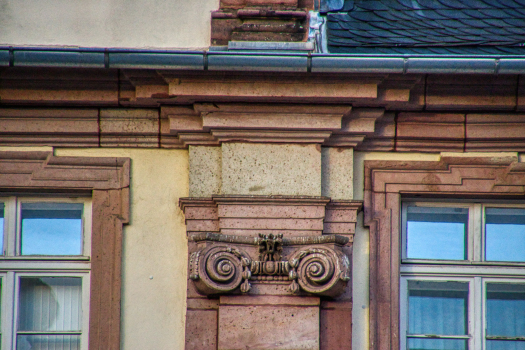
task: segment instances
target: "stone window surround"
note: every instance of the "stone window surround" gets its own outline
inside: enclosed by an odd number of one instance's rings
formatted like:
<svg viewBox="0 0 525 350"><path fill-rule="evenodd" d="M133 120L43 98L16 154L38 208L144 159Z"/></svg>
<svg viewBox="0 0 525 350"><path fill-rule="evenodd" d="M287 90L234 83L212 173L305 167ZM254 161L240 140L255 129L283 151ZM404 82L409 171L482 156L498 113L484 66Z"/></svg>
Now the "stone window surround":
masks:
<svg viewBox="0 0 525 350"><path fill-rule="evenodd" d="M91 274L89 336L89 349L119 350L120 346L120 318L122 226L129 222L129 176L130 162L129 158L69 157L56 157L50 152L25 152L9 151L0 153L0 191L7 194L17 193L65 195L78 194L92 197Z"/></svg>
<svg viewBox="0 0 525 350"><path fill-rule="evenodd" d="M370 227L370 349L379 350L398 350L400 346L399 340L400 290L400 243L401 197L415 197L509 199L523 198L525 191L525 164L518 162L518 157L471 157L442 157L439 162L407 161L364 161L365 187L364 205L365 225Z"/></svg>

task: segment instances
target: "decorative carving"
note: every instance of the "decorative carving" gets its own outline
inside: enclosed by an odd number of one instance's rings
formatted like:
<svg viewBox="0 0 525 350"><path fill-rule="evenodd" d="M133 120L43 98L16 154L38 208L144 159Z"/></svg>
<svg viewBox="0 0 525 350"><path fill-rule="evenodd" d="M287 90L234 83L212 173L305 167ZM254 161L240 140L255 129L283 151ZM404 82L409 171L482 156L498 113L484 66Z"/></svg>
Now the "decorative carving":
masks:
<svg viewBox="0 0 525 350"><path fill-rule="evenodd" d="M282 242L283 234L279 234L275 236L273 234L265 235L259 233L259 241L258 239L259 247L259 254L260 254L259 258L262 262L273 261L278 261L281 259L282 247Z"/></svg>
<svg viewBox="0 0 525 350"><path fill-rule="evenodd" d="M195 235L190 238L197 242L227 242L231 244L238 244L258 246L259 260L253 260L243 251L230 245L214 244L192 253L190 257L190 278L195 284L198 291L206 295L232 292L239 287L242 293L249 293L251 286L249 280L262 281L290 281L289 291L297 294L300 290L313 294L334 297L344 292L345 287L350 279L350 263L348 258L339 248L350 240L346 237L336 235L313 237L296 237L288 239L284 239L282 234L275 235L271 234L252 237L214 234L208 233ZM307 245L309 246L291 252L288 259L282 259L283 246L297 246Z"/></svg>
<svg viewBox="0 0 525 350"><path fill-rule="evenodd" d="M350 263L348 257L342 252L327 248L310 247L310 248L298 251L291 255L289 261L290 270L289 277L292 281L290 287L290 291L294 293L298 292L300 286L304 291L315 294L334 297L342 293L350 279Z"/></svg>
<svg viewBox="0 0 525 350"><path fill-rule="evenodd" d="M191 254L190 259L190 279L193 280L198 291L204 294L219 294L233 291L240 286L244 279L241 289L245 293L249 291L251 287L248 281L252 275L249 269L251 262L250 257L244 252L234 247L222 245L216 246L213 245Z"/></svg>

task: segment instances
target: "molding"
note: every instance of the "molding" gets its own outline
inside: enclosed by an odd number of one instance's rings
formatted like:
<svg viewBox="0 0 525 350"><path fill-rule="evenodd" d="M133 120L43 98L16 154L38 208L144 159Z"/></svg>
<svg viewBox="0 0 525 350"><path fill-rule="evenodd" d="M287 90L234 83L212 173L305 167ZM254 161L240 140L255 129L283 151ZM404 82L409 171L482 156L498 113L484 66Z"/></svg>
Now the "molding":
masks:
<svg viewBox="0 0 525 350"><path fill-rule="evenodd" d="M207 241L212 242L219 242L237 244L244 244L257 246L260 245L261 240L261 236L244 236L230 235L211 233L202 233L190 236L189 239L195 242ZM281 244L284 246L302 245L325 244L333 243L337 245L342 246L350 242L349 238L341 235L325 235L323 236L314 236L298 237L282 238Z"/></svg>
<svg viewBox="0 0 525 350"><path fill-rule="evenodd" d="M346 200L331 200L327 197L291 196L255 196L245 195L231 196L226 195L207 198L181 198L178 203L185 214L188 236L195 234L219 233L223 235L237 234L244 231L249 235L262 232L269 234L285 233L285 239L289 235L296 236L320 236L324 234L336 234L347 235L352 243L358 214L362 209L362 201Z"/></svg>
<svg viewBox="0 0 525 350"><path fill-rule="evenodd" d="M403 196L439 197L454 198L522 198L525 193L525 163L518 163L517 157L494 158L490 157L442 157L440 162L364 161L365 183L365 225L370 227L370 348L374 350L399 350L399 293L400 261L400 204Z"/></svg>
<svg viewBox="0 0 525 350"><path fill-rule="evenodd" d="M170 120L170 133L177 136L184 146L191 145L202 145L215 146L225 142L291 143L316 143L336 147L356 147L364 141L365 137L374 135L377 122L381 120L385 114L385 110L381 108L353 108L349 105L317 105L237 104L225 103L213 104L204 103L193 105L193 111L187 109L163 107L161 111L162 118Z"/></svg>
<svg viewBox="0 0 525 350"><path fill-rule="evenodd" d="M388 111L384 108L357 107L351 104L239 103L194 103L181 106L167 106L147 108L71 108L36 108L0 108L0 146L103 147L184 148L190 146L219 146L224 142L320 144L325 147L351 147L358 151L447 152L488 152L525 151L525 142L522 136L525 132L525 113L464 112L405 112L397 113Z"/></svg>
<svg viewBox="0 0 525 350"><path fill-rule="evenodd" d="M92 238L89 343L89 349L116 350L120 349L120 312L122 245L122 225L129 222L129 184L130 162L129 158L110 158L56 157L50 152L0 152L0 190L8 192L28 191L32 193L39 192L67 193L88 192L92 197Z"/></svg>

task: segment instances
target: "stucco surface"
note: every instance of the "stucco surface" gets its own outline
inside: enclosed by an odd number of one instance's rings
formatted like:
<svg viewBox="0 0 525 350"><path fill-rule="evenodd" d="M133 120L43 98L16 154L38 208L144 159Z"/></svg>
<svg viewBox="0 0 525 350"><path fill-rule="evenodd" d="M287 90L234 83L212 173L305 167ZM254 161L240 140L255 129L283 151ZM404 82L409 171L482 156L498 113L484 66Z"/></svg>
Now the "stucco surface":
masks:
<svg viewBox="0 0 525 350"><path fill-rule="evenodd" d="M187 257L187 244L183 214L178 205L178 198L188 196L188 152L183 150L77 149L55 149L55 155L60 156L102 157L106 156L131 158L131 217L130 224L124 227L122 306L122 317L121 342L123 350L144 349L183 349L184 345Z"/></svg>
<svg viewBox="0 0 525 350"><path fill-rule="evenodd" d="M189 146L189 197L209 197L213 195L221 193L222 177L222 152L221 147L195 146Z"/></svg>
<svg viewBox="0 0 525 350"><path fill-rule="evenodd" d="M330 197L333 199L352 199L353 195L353 148L322 147L322 195Z"/></svg>
<svg viewBox="0 0 525 350"><path fill-rule="evenodd" d="M0 45L62 45L86 47L170 48L202 48L210 45L210 35L211 11L218 9L219 0L165 1L143 0L45 0L38 1L26 0L0 0Z"/></svg>
<svg viewBox="0 0 525 350"><path fill-rule="evenodd" d="M319 146L313 145L282 145L235 143L224 143L222 147L222 194L258 195L288 195L321 196L321 150Z"/></svg>

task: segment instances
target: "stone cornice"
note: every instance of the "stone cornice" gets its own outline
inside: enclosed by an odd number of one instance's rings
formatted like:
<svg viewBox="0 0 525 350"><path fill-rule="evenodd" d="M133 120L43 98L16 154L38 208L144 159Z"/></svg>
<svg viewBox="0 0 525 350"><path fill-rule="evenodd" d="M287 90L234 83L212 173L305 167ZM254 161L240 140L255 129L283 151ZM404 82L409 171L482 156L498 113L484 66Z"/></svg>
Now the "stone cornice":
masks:
<svg viewBox="0 0 525 350"><path fill-rule="evenodd" d="M349 105L307 105L249 104L195 104L192 110L175 107L166 107L162 109L162 119L169 119L170 134L177 135L183 146L190 145L203 145L214 146L226 142L290 143L315 143L332 146L355 147L362 143L365 137L374 135L376 124L386 114L383 108L353 108Z"/></svg>

